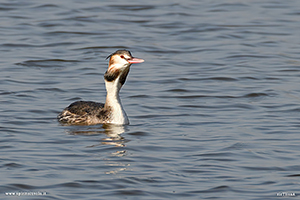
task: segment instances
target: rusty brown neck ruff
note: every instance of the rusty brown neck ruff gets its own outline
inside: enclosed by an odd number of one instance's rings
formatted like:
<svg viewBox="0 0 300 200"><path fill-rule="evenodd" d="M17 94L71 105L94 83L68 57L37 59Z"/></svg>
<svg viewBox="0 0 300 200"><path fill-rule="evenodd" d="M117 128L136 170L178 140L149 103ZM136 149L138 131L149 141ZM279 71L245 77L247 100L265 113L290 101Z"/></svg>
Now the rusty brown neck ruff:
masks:
<svg viewBox="0 0 300 200"><path fill-rule="evenodd" d="M129 121L125 111L121 103L121 100L119 96L119 92L122 86L124 85L125 81L130 69L130 63L115 63L111 61L113 58L113 56L110 60L110 64L108 69L104 76L105 80L105 84L107 92L106 100L104 108L105 112L106 111L108 118L107 116L108 123L117 124L129 124Z"/></svg>

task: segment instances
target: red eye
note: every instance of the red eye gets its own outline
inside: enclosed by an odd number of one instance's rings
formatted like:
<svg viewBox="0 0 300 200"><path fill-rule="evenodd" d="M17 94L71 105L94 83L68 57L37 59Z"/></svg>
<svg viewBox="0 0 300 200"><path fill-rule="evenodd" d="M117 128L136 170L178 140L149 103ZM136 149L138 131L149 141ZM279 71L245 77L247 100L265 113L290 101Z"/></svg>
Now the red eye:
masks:
<svg viewBox="0 0 300 200"><path fill-rule="evenodd" d="M123 55L119 56L123 59L125 58Z"/></svg>

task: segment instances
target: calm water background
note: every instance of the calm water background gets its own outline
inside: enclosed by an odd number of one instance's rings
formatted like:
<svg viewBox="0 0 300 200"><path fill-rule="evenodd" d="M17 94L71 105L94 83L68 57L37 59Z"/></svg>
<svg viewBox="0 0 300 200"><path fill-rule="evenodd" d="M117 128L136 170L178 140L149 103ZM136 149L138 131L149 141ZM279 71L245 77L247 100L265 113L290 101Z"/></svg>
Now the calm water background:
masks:
<svg viewBox="0 0 300 200"><path fill-rule="evenodd" d="M21 196L16 199L235 199L272 199L282 196L300 195L300 85L300 24L300 0L252 0L198 1L194 0L174 1L159 0L141 1L53 0L2 0L0 4L0 69L1 160L0 164L1 176L0 199L15 199L7 192L46 192L44 196ZM56 122L56 116L64 107L77 100L106 101L103 75L107 68L106 56L118 49L130 49L134 56L146 59L145 63L132 66L130 74L121 92L122 101L131 122L128 126L114 127L98 125L94 126L63 126Z"/></svg>

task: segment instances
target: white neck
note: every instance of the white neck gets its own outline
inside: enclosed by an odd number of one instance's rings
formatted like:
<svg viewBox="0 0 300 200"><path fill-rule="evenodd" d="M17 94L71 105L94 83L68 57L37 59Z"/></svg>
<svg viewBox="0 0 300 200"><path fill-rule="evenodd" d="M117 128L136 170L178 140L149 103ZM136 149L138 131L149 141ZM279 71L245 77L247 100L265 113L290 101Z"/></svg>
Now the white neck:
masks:
<svg viewBox="0 0 300 200"><path fill-rule="evenodd" d="M119 77L113 81L107 81L105 80L106 89L107 91L107 95L105 105L105 110L106 108L109 112L109 114L110 118L109 123L116 124L129 124L129 121L124 109L123 109L119 95L119 92L122 86L119 81Z"/></svg>

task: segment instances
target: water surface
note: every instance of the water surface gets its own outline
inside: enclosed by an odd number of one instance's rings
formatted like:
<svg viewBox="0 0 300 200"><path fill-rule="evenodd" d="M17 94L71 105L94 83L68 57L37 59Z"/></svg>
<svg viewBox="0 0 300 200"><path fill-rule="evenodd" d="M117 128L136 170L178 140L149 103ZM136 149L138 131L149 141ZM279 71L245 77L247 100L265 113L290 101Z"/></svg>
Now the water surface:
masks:
<svg viewBox="0 0 300 200"><path fill-rule="evenodd" d="M299 195L299 165L300 78L299 1L266 0L262 1L162 1L97 1L93 0L39 1L13 1L7 0L0 3L0 64L1 72L0 77L1 155L1 199L12 199L11 195L21 195L20 199L271 199L278 197ZM56 120L56 116L64 107L77 100L105 101L105 92L103 76L107 68L106 56L118 49L129 49L134 56L146 59L145 63L133 65L126 83L121 92L122 102L132 124L125 126L62 126ZM24 192L37 192L32 197Z"/></svg>

